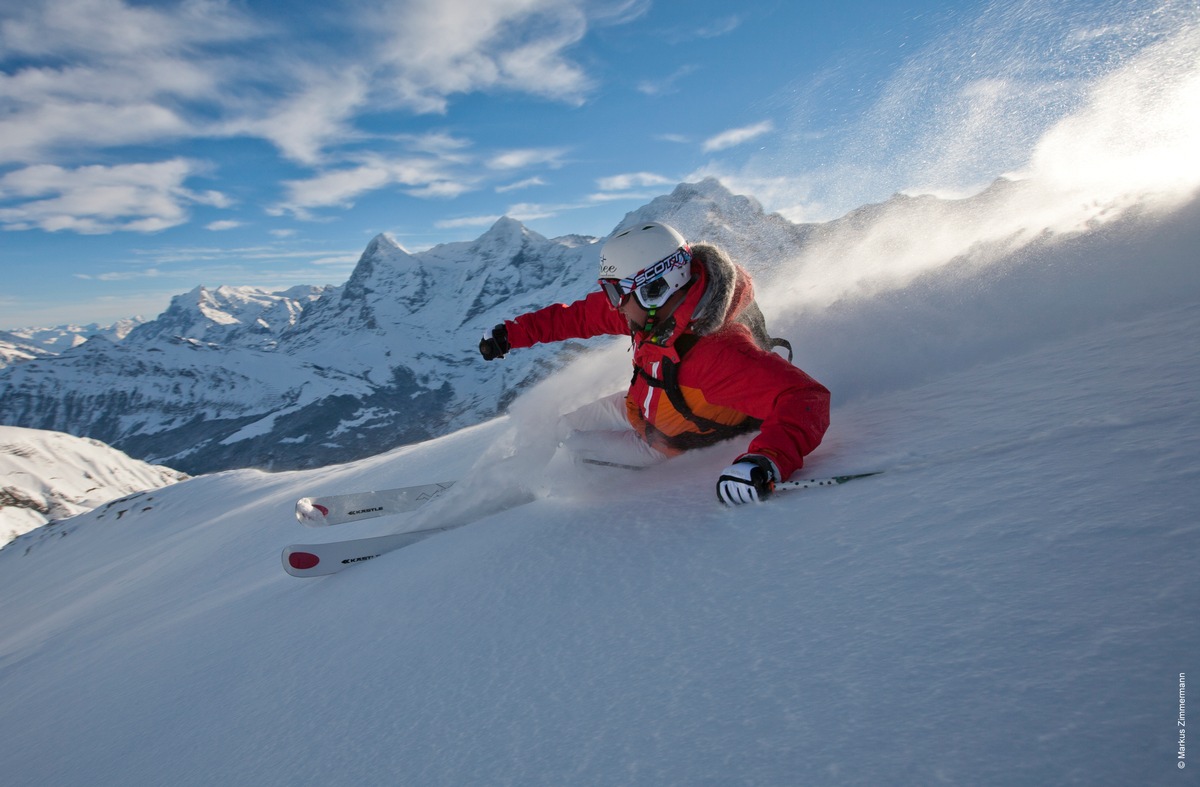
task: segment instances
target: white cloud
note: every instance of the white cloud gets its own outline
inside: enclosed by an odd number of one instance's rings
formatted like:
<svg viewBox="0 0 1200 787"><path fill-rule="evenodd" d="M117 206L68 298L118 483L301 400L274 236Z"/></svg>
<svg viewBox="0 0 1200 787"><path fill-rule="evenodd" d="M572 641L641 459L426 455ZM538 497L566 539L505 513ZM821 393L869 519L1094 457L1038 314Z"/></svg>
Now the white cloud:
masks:
<svg viewBox="0 0 1200 787"><path fill-rule="evenodd" d="M16 169L5 175L0 200L0 226L95 233L121 230L151 232L187 222L190 204L229 204L221 194L190 192L183 184L196 170L190 162L181 173L165 163L82 166L101 159L97 151L200 139L251 137L269 141L283 157L312 169L313 175L283 182L284 198L267 212L310 218L314 209L349 206L364 193L393 186L419 198L448 198L482 187L490 170L515 180L526 169L562 167L565 148L534 148L468 155L469 141L444 131L420 135L368 133L358 120L379 111L442 112L454 96L474 92L515 92L578 105L594 86L585 68L571 54L591 26L626 24L649 11L650 0L371 0L331 0L328 21L340 29L315 32L284 9L213 0L171 0L153 4L129 0L40 0L26 4L0 2L0 164ZM397 144L406 154L366 158L346 152L368 140ZM31 194L19 184L54 172L57 191ZM545 184L539 177L527 177L496 189L501 192ZM138 181L138 172L166 178Z"/></svg>
<svg viewBox="0 0 1200 787"><path fill-rule="evenodd" d="M554 217L564 210L574 209L581 206L567 205L546 205L535 203L519 203L509 207L505 214L510 217L523 222Z"/></svg>
<svg viewBox="0 0 1200 787"><path fill-rule="evenodd" d="M168 246L151 249L135 250L134 254L155 266L176 266L182 263L194 264L215 261L253 261L257 264L263 262L275 262L295 260L305 260L315 264L314 260L342 261L358 259L358 253L348 250L311 249L290 247L278 245L225 247L215 246L193 247Z"/></svg>
<svg viewBox="0 0 1200 787"><path fill-rule="evenodd" d="M211 133L206 120L189 119L190 107L219 105L224 97L223 86L242 72L235 60L207 50L258 35L261 28L228 4L198 0L167 9L129 5L121 0L47 0L0 12L0 62L21 57L14 68L0 74L0 161L32 163L52 151L90 149Z"/></svg>
<svg viewBox="0 0 1200 787"><path fill-rule="evenodd" d="M578 104L590 89L593 81L567 54L586 34L591 15L601 24L625 22L645 11L645 2L596 3L592 0L413 0L401 4L379 0L334 0L329 16L344 28L318 43L290 13L215 0L146 4L123 0L42 0L30 4L0 3L0 80L0 162L29 163L45 160L50 154L161 140L249 135L269 140L288 158L308 165L325 164L328 150L361 138L355 122L361 114L389 108L419 112L443 112L452 95L483 91L512 91Z"/></svg>
<svg viewBox="0 0 1200 787"><path fill-rule="evenodd" d="M338 265L352 265L356 264L360 256L359 254L349 254L347 255L338 255L321 257L310 261L310 264L315 266Z"/></svg>
<svg viewBox="0 0 1200 787"><path fill-rule="evenodd" d="M449 199L474 190L475 186L470 183L452 180L444 180L431 182L422 186L405 190L407 194L421 198Z"/></svg>
<svg viewBox="0 0 1200 787"><path fill-rule="evenodd" d="M376 14L364 16L365 25L386 31L386 40L382 42L380 75L393 101L419 112L444 112L449 97L454 94L501 89L518 91L577 103L593 84L580 66L567 59L564 52L582 39L587 29L586 3L581 0L491 0L483 4L475 0L412 0L400 14L391 8L381 8Z"/></svg>
<svg viewBox="0 0 1200 787"><path fill-rule="evenodd" d="M74 274L75 278L85 280L102 281L106 282L125 281L147 278L158 278L163 274L158 268L147 268L133 271L109 272L98 274L88 274L78 273Z"/></svg>
<svg viewBox="0 0 1200 787"><path fill-rule="evenodd" d="M211 231L222 231L234 229L243 226L243 222L232 220L220 220L209 223L205 228Z"/></svg>
<svg viewBox="0 0 1200 787"><path fill-rule="evenodd" d="M711 21L694 29L690 33L690 38L703 38L708 39L720 37L731 33L740 27L742 23L742 17L734 15Z"/></svg>
<svg viewBox="0 0 1200 787"><path fill-rule="evenodd" d="M505 193L522 189L547 185L546 181L539 177L535 176L509 184L495 187L496 193Z"/></svg>
<svg viewBox="0 0 1200 787"><path fill-rule="evenodd" d="M353 128L352 118L367 103L368 91L364 75L353 68L336 74L306 68L300 76L302 81L288 96L266 106L261 117L242 116L221 126L221 134L257 136L269 140L288 158L304 164L314 165L322 162L326 148L333 145L354 141L360 136Z"/></svg>
<svg viewBox="0 0 1200 787"><path fill-rule="evenodd" d="M98 55L119 56L142 53L176 44L192 45L240 40L255 34L257 25L229 3L199 0L177 4L168 9L130 5L122 0L43 0L25 5L16 13L6 12L6 17L0 24L0 42L7 51L28 56Z"/></svg>
<svg viewBox="0 0 1200 787"><path fill-rule="evenodd" d="M116 106L92 102L72 103L51 102L6 115L0 122L0 162L38 161L49 148L74 145L86 131L86 147L100 147L133 144L186 134L188 125L171 110L152 104L141 103Z"/></svg>
<svg viewBox="0 0 1200 787"><path fill-rule="evenodd" d="M309 179L286 182L289 195L286 208L303 208L337 206L348 207L354 198L366 192L381 188L392 183L394 179L387 166L381 163L372 163L349 169L329 171Z"/></svg>
<svg viewBox="0 0 1200 787"><path fill-rule="evenodd" d="M505 211L504 215L522 222L553 217L563 211L586 207L581 204L546 205L535 203L518 203L511 206ZM438 229L452 229L481 227L489 227L502 217L498 215L480 215L441 220L434 223Z"/></svg>
<svg viewBox="0 0 1200 787"><path fill-rule="evenodd" d="M657 96L677 92L676 84L682 79L698 70L696 65L683 65L671 74L663 78L655 80L647 79L638 83L635 89L644 94L650 96Z"/></svg>
<svg viewBox="0 0 1200 787"><path fill-rule="evenodd" d="M768 120L757 124L728 130L707 139L703 144L703 151L708 152L714 152L743 144L773 131L775 125Z"/></svg>
<svg viewBox="0 0 1200 787"><path fill-rule="evenodd" d="M596 184L603 191L620 191L651 186L671 185L677 182L672 179L655 173L645 172L636 172L617 175L599 179Z"/></svg>
<svg viewBox="0 0 1200 787"><path fill-rule="evenodd" d="M546 165L552 167L561 166L566 150L562 148L530 148L510 150L493 156L488 160L487 165L490 169L499 170L519 169L537 165Z"/></svg>
<svg viewBox="0 0 1200 787"><path fill-rule="evenodd" d="M9 230L38 228L48 231L69 230L87 234L97 234L121 231L153 232L187 222L191 203L225 208L231 203L224 195L213 191L199 192L184 188L184 182L197 172L198 164L185 159L173 159L157 163L108 166L91 166L69 169L53 165L37 165L10 172L0 178L0 204L13 201L18 204L0 208L0 225Z"/></svg>
<svg viewBox="0 0 1200 787"><path fill-rule="evenodd" d="M453 229L475 227L483 226L488 227L495 223L501 217L498 215L488 215L484 216L464 217L459 218L442 220L435 222L435 227L442 229Z"/></svg>
<svg viewBox="0 0 1200 787"><path fill-rule="evenodd" d="M400 142L409 150L415 153L422 153L432 155L445 159L453 159L463 157L461 152L471 147L473 143L467 139L444 132L436 131L418 135L401 135L395 139Z"/></svg>
<svg viewBox="0 0 1200 787"><path fill-rule="evenodd" d="M439 159L417 156L390 158L379 156L369 156L356 166L343 169L329 170L308 179L290 181L285 184L288 194L286 200L271 211L277 215L284 212L290 212L303 219L311 219L310 209L330 207L349 207L360 195L391 186L407 186L406 192L418 197L447 197L459 195L475 187L471 176L458 177Z"/></svg>

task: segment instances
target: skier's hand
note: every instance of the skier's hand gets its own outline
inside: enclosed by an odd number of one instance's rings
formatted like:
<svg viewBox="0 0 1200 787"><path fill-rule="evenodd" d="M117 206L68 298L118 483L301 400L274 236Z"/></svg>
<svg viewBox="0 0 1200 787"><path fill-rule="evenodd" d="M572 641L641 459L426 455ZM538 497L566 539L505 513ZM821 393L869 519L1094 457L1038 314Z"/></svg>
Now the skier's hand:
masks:
<svg viewBox="0 0 1200 787"><path fill-rule="evenodd" d="M723 471L717 482L717 498L727 505L737 505L765 500L773 492L778 472L772 462L765 457L754 455L746 455Z"/></svg>
<svg viewBox="0 0 1200 787"><path fill-rule="evenodd" d="M505 325L502 323L497 325L489 332L485 332L479 344L479 350L483 358L488 361L504 357L511 348L509 342Z"/></svg>

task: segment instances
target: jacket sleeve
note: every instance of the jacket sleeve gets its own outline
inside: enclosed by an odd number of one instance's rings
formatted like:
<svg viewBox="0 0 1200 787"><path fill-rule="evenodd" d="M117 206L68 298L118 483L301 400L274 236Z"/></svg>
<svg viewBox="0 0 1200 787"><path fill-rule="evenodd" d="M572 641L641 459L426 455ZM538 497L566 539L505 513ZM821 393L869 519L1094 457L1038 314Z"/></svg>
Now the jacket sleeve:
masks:
<svg viewBox="0 0 1200 787"><path fill-rule="evenodd" d="M756 346L748 332L738 326L707 338L692 349L681 367L681 384L700 388L708 402L735 409L762 421L760 432L751 441L745 453L766 456L777 465L783 481L803 466L803 458L819 445L830 423L830 393L827 388L777 354L765 351Z"/></svg>
<svg viewBox="0 0 1200 787"><path fill-rule="evenodd" d="M554 342L570 339L584 339L602 335L623 335L628 333L628 326L624 317L612 307L604 293L596 290L584 298L569 304L557 304L507 320L505 324L510 345L514 348L527 348L539 343Z"/></svg>

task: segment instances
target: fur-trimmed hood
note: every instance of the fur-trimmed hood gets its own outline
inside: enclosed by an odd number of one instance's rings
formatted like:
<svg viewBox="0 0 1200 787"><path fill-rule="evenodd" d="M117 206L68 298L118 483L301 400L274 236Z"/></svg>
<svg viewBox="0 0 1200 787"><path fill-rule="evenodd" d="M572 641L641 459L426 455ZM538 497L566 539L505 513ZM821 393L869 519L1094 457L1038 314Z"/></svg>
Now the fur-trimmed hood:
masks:
<svg viewBox="0 0 1200 787"><path fill-rule="evenodd" d="M740 313L753 299L753 287L749 274L733 262L721 248L708 244L698 243L692 245L693 263L698 264L703 272L702 279L703 293L692 309L686 331L699 335L707 335L715 332Z"/></svg>

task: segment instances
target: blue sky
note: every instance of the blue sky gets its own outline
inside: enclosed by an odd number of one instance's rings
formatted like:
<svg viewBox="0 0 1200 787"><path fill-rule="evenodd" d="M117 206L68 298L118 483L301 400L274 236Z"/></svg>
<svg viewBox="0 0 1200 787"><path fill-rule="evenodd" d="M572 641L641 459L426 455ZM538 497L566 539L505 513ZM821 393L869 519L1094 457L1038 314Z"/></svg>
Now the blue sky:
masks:
<svg viewBox="0 0 1200 787"><path fill-rule="evenodd" d="M901 190L964 194L1023 164L1037 135L1077 104L1083 87L1169 27L1161 8L1195 18L1194 3L1174 2L861 0L847 3L612 0L354 0L130 2L126 0L0 1L0 329L156 315L174 293L226 284L280 289L296 284L342 284L369 238L386 231L411 250L477 237L500 215L511 215L544 235L607 235L626 212L686 181L713 176L795 221L825 220Z"/></svg>

